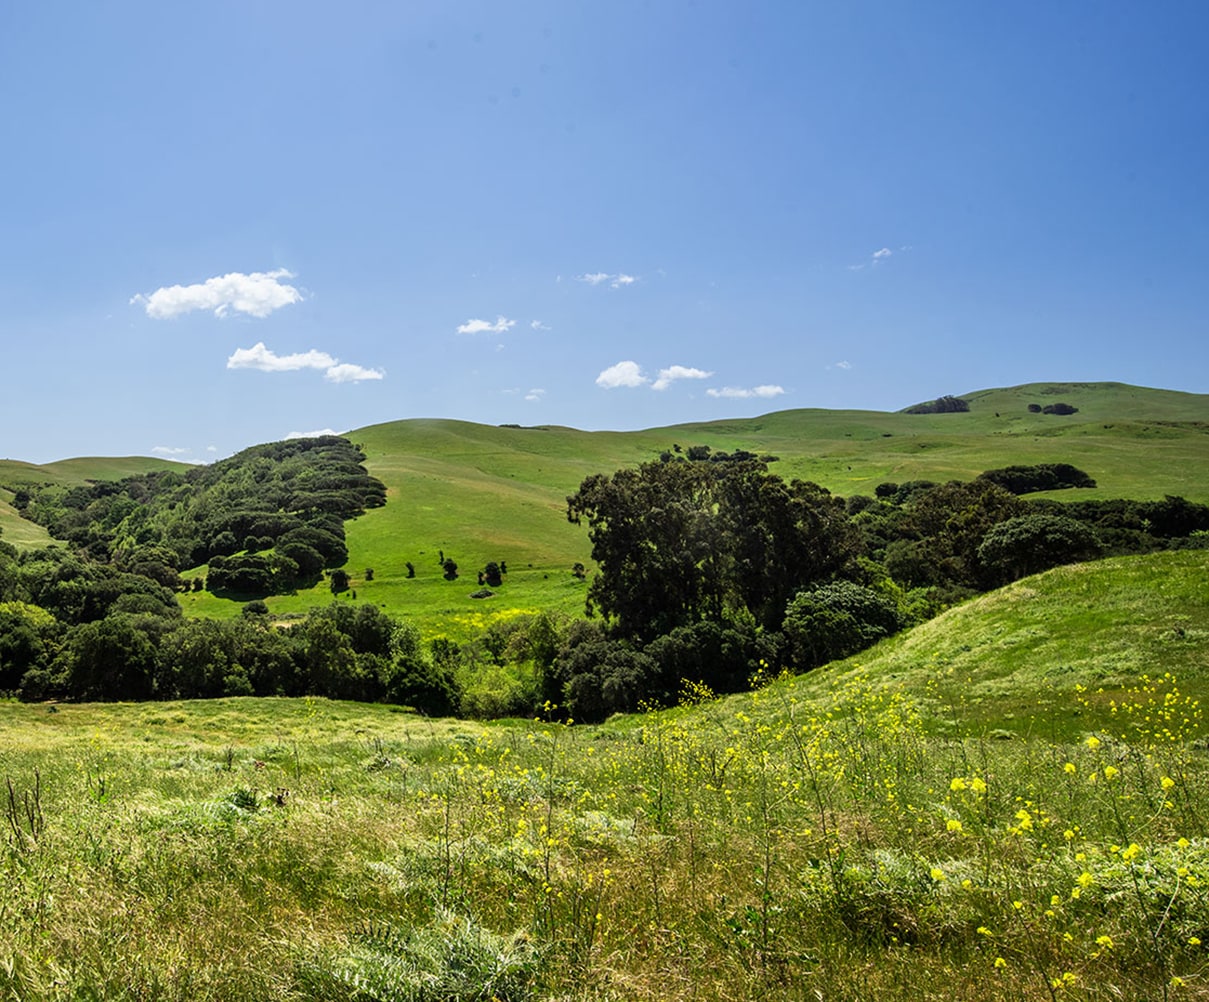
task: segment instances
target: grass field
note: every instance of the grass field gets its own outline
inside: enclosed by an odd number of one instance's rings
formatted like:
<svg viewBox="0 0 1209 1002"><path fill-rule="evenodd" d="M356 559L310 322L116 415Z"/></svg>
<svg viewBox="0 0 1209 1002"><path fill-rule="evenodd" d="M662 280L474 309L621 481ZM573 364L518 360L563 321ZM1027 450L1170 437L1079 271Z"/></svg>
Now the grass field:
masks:
<svg viewBox="0 0 1209 1002"><path fill-rule="evenodd" d="M0 704L0 771L6 779L0 874L0 997L25 1000L773 999L1197 999L1209 995L1209 774L1202 703L1209 676L1207 554L1187 551L1059 569L977 599L849 661L718 701L690 688L684 707L581 727L522 720L483 724L417 718L396 708L291 699L66 706Z"/></svg>

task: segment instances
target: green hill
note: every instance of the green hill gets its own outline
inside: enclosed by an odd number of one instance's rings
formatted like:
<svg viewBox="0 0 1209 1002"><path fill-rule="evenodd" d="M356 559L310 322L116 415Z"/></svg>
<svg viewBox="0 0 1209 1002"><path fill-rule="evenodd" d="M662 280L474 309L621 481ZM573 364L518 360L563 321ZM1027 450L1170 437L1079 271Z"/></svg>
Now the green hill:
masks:
<svg viewBox="0 0 1209 1002"><path fill-rule="evenodd" d="M1116 558L1056 568L966 602L855 657L790 681L788 688L803 700L816 701L841 684L861 676L879 688L907 692L920 704L934 730L980 737L994 731L1068 741L1100 727L1114 732L1125 725L1120 707L1147 675L1162 689L1165 674L1177 678L1179 691L1192 700L1209 700L1209 551L1185 551Z"/></svg>
<svg viewBox="0 0 1209 1002"><path fill-rule="evenodd" d="M1209 503L1209 396L1109 383L1043 383L963 393L969 411L943 414L807 409L780 411L753 418L678 425L632 432L587 432L558 426L500 427L448 420L406 420L371 426L348 433L366 451L368 471L388 486L388 504L348 524L349 572L357 595L419 622L422 627L460 636L489 618L540 608L582 609L584 584L569 573L575 562L588 563L589 545L584 529L565 522L565 500L587 475L647 461L676 446L708 445L716 451L743 450L780 457L771 469L782 477L812 480L841 495L870 494L884 481L971 479L984 470L1016 464L1072 463L1096 479L1097 488L1051 493L1054 498L1160 498L1169 494ZM179 465L152 459L71 460L40 467L0 461L0 484L10 486L26 478L66 482L113 477ZM25 546L45 542L44 532L17 517L8 504L12 493L0 490L0 523L6 539ZM491 560L508 562L508 578L492 599L474 600L478 570ZM311 591L270 599L272 611L283 615L331 600L321 584ZM188 613L213 616L236 615L239 604L198 593L183 597ZM460 565L458 581L444 581L437 559L442 552ZM1060 401L1078 409L1070 416L1029 412Z"/></svg>
<svg viewBox="0 0 1209 1002"><path fill-rule="evenodd" d="M744 450L780 457L771 469L783 478L812 480L841 495L868 494L882 481L971 479L984 470L1014 464L1071 462L1094 477L1098 488L1036 496L1157 499L1169 494L1209 502L1209 396L1107 383L1032 385L964 394L971 407L966 413L927 415L865 411L787 410L752 418L679 425L633 432L588 432L556 426L498 427L446 420L408 420L361 428L348 435L365 450L367 470L388 486L388 504L348 524L349 570L359 594L430 626L458 634L460 625L535 608L581 609L584 585L568 573L575 562L588 563L589 544L584 529L565 522L565 501L586 476L654 459L664 450L706 443L716 451ZM504 588L486 603L468 597L477 587L474 573L490 560L507 560L509 573ZM296 611L327 598L319 591L271 602L276 611ZM1070 417L1030 413L1027 405L1066 402L1079 409ZM463 578L444 582L437 564L440 551L458 561ZM214 600L201 594L190 599L197 612L224 615ZM406 578L406 562L415 565L417 578ZM374 581L364 581L364 568L374 569Z"/></svg>

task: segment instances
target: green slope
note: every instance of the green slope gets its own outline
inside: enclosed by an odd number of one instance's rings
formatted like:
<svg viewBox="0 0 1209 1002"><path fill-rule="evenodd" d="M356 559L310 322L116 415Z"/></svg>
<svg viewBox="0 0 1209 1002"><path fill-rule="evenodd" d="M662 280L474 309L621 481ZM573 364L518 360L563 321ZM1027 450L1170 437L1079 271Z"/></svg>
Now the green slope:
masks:
<svg viewBox="0 0 1209 1002"><path fill-rule="evenodd" d="M922 704L934 726L943 731L979 736L996 730L1066 741L1102 727L1119 734L1127 725L1127 715L1111 706L1130 702L1142 676L1156 680L1160 697L1173 686L1160 680L1168 673L1184 697L1209 702L1209 551L1181 551L1111 559L1058 568L973 599L860 655L790 681L787 687L801 699L816 700L860 675L877 685L904 691Z"/></svg>
<svg viewBox="0 0 1209 1002"><path fill-rule="evenodd" d="M964 393L969 412L936 415L812 409L784 410L757 417L678 425L632 432L587 432L558 426L498 427L448 420L406 420L371 426L349 433L365 449L368 470L388 486L388 504L348 524L349 570L357 596L454 636L468 635L489 618L540 608L582 609L584 585L569 574L574 562L589 563L586 531L565 522L565 500L585 476L656 458L666 448L704 444L721 451L744 450L781 457L772 469L783 477L813 480L842 495L870 494L881 481L968 479L989 468L1018 464L1069 462L1085 470L1098 481L1097 489L1055 493L1056 498L1160 498L1169 493L1209 503L1209 396L1109 383L1041 383ZM68 483L178 465L151 459L65 461L42 467L0 461L0 485L26 478ZM506 560L510 574L492 599L475 601L476 571L491 560ZM9 539L27 545L45 538L4 506L11 495L0 491L0 525ZM284 615L331 599L321 585L309 592L269 600L273 611ZM239 605L200 594L184 598L188 613L217 616L237 615ZM1071 416L1030 414L1026 407L1063 401L1079 409ZM441 551L458 562L463 576L451 583L442 579L437 559ZM416 567L415 579L405 577L408 561Z"/></svg>
<svg viewBox="0 0 1209 1002"><path fill-rule="evenodd" d="M117 480L127 477L163 469L188 470L188 465L164 459L137 457L82 457L38 465L8 459L0 460L0 538L22 548L46 545L54 541L44 529L22 518L11 504L14 492L23 486L52 484L69 487L95 480Z"/></svg>
<svg viewBox="0 0 1209 1002"><path fill-rule="evenodd" d="M366 450L368 470L388 485L388 504L348 525L349 569L360 595L458 634L459 623L478 624L487 616L552 605L574 611L581 606L583 586L568 575L573 562L589 562L586 530L565 523L565 499L587 475L653 459L674 445L706 444L722 452L740 449L781 457L773 468L781 477L811 479L842 495L869 493L882 481L969 479L989 468L1018 464L1070 461L1098 480L1097 489L1077 491L1079 499L1110 497L1160 498L1169 493L1209 502L1209 396L1104 383L1091 384L1040 384L968 393L968 413L928 415L864 411L786 410L754 418L679 425L633 432L587 432L561 427L495 427L454 421L410 420L372 426L349 433ZM508 561L509 577L498 595L485 602L470 599L476 569L499 558ZM455 583L441 581L436 559L443 549L469 574ZM1066 417L1028 413L1027 405L1058 402L1076 405L1079 413ZM298 609L326 597L321 591L278 601L281 610ZM197 607L221 615L213 602L199 597ZM405 579L407 561L417 566L417 579ZM366 584L361 571L372 566L375 580Z"/></svg>

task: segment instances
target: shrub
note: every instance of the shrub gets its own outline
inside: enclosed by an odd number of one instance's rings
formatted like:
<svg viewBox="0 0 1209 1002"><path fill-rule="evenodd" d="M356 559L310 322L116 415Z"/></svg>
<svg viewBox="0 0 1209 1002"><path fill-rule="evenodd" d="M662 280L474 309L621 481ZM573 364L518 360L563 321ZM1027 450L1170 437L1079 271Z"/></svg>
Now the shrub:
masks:
<svg viewBox="0 0 1209 1002"><path fill-rule="evenodd" d="M896 632L903 625L895 603L869 588L847 581L836 581L798 594L790 603L786 611L783 629L790 643L797 666L801 669L809 669L857 652Z"/></svg>
<svg viewBox="0 0 1209 1002"><path fill-rule="evenodd" d="M969 403L964 399L949 395L945 395L933 401L913 405L905 409L904 413L913 415L969 412Z"/></svg>
<svg viewBox="0 0 1209 1002"><path fill-rule="evenodd" d="M1085 472L1070 464L1059 463L1055 464L1019 465L985 471L977 479L990 481L1018 495L1032 492L1073 488L1095 488L1097 482Z"/></svg>
<svg viewBox="0 0 1209 1002"><path fill-rule="evenodd" d="M1001 584L1060 565L1095 558L1103 552L1100 541L1093 529L1083 523L1061 515L1031 514L1010 519L992 527L985 535L976 552L988 584Z"/></svg>

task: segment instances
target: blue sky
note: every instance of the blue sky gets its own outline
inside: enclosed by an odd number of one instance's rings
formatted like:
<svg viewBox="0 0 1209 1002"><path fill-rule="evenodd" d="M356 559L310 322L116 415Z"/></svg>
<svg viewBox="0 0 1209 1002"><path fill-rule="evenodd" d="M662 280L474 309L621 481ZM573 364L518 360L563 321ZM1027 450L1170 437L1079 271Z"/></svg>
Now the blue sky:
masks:
<svg viewBox="0 0 1209 1002"><path fill-rule="evenodd" d="M40 463L77 455L160 455L200 462L288 435L419 416L628 429L802 407L893 409L943 394L1042 380L1112 380L1209 393L1209 5L1203 3L733 2L227 3L25 3L0 6L0 330L5 378L0 456Z"/></svg>

